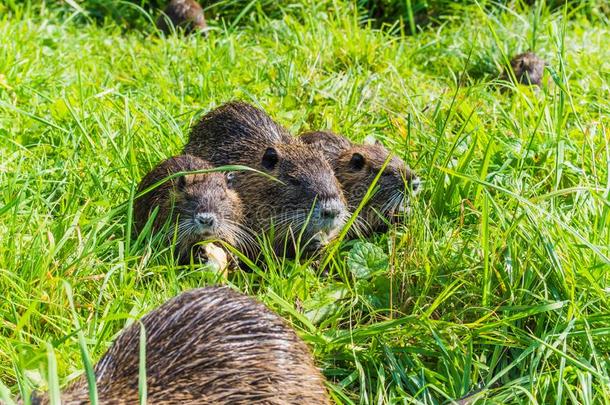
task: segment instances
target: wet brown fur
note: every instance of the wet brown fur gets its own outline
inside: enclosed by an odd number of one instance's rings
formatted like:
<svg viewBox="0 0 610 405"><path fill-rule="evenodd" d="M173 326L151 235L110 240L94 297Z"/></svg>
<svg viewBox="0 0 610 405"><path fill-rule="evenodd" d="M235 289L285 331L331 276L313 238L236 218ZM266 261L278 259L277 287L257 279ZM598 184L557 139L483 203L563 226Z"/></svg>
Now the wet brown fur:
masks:
<svg viewBox="0 0 610 405"><path fill-rule="evenodd" d="M329 131L314 131L302 134L300 138L305 142L322 151L327 157L342 188L348 203L349 210L353 212L359 205L376 176L390 156L390 152L378 142L372 145L359 145L354 143L342 136ZM363 208L354 226L354 231L362 236L367 236L375 232L381 232L387 230L387 222L395 217L401 206L408 206L409 188L415 193L419 185L417 177L406 165L403 161L396 156L392 156L383 173L377 182L378 190ZM358 153L362 158L362 167L355 164L354 157Z"/></svg>
<svg viewBox="0 0 610 405"><path fill-rule="evenodd" d="M339 185L329 164L321 153L292 136L262 110L243 102L230 102L206 114L193 129L184 152L207 159L216 165L239 164L267 173L280 181L275 181L258 173L247 171L236 174L235 186L244 204L246 225L257 232L267 231L274 227L276 252L290 256L294 254L294 242L304 228L301 239L304 254L316 252L336 235L347 218L345 201ZM270 168L266 159L269 150L276 151L277 163ZM336 219L324 219L320 213L327 208L337 213ZM288 238L288 246L283 249Z"/></svg>
<svg viewBox="0 0 610 405"><path fill-rule="evenodd" d="M157 20L157 27L162 31L167 34L171 32L171 28L167 21L168 18L176 29L181 29L188 33L199 31L205 33L207 29L207 25L201 5L196 0L171 0L165 8L162 15L161 14Z"/></svg>
<svg viewBox="0 0 610 405"><path fill-rule="evenodd" d="M136 233L141 232L152 214L157 211L152 227L153 233L161 230L171 217L171 222L166 230L169 242L177 239L176 253L181 262L189 262L192 245L207 239L220 239L239 248L247 241L247 232L240 228L243 217L243 207L238 194L227 185L226 174L219 172L209 173L188 174L168 180L135 200L134 205L134 226ZM182 155L169 158L156 166L142 179L138 187L138 193L142 193L150 187L174 174L214 168L211 164L199 158L189 155ZM208 213L216 218L215 227L209 234L203 235L196 233L194 227L185 225L191 224L195 215L200 212ZM191 228L193 232L186 232Z"/></svg>
<svg viewBox="0 0 610 405"><path fill-rule="evenodd" d="M272 404L330 404L323 377L315 366L309 349L283 319L255 300L225 287L207 287L187 291L172 299L146 315L140 320L146 332L147 399L150 404L216 404L221 405ZM100 404L138 404L138 394L140 323L136 322L123 331L95 367L96 382ZM62 393L62 403L73 405L90 403L86 379L83 375ZM49 404L49 399L44 396L34 396L33 404Z"/></svg>
<svg viewBox="0 0 610 405"><path fill-rule="evenodd" d="M529 51L515 56L510 62L511 68L518 83L526 85L533 85L540 86L546 63L532 52ZM501 79L507 81L512 80L512 77L507 69L502 74Z"/></svg>

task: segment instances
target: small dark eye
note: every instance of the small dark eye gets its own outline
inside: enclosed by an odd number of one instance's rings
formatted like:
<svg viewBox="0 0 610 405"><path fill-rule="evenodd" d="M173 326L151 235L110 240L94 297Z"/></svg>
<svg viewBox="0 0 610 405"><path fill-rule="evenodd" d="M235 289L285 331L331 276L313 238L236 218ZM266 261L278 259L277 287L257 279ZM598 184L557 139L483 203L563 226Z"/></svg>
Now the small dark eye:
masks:
<svg viewBox="0 0 610 405"><path fill-rule="evenodd" d="M357 152L353 154L349 163L349 166L354 170L360 170L364 167L365 163L365 159L363 155Z"/></svg>
<svg viewBox="0 0 610 405"><path fill-rule="evenodd" d="M295 178L289 178L289 183L295 186L299 186L301 185L301 181L299 179Z"/></svg>

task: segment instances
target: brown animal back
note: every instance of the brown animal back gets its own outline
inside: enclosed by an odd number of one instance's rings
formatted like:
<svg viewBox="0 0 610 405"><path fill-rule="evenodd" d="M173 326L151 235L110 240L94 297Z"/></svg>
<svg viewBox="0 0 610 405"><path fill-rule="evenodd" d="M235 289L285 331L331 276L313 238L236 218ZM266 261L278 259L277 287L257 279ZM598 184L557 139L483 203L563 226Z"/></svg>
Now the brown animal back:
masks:
<svg viewBox="0 0 610 405"><path fill-rule="evenodd" d="M258 302L226 287L207 287L187 291L165 303L139 320L146 330L147 395L149 403L162 404L178 403L185 404L330 404L323 378L314 364L309 349L283 319ZM121 333L112 346L95 367L100 403L138 403L138 389L140 323L136 322ZM84 376L62 394L63 404L87 403L88 394Z"/></svg>
<svg viewBox="0 0 610 405"><path fill-rule="evenodd" d="M534 85L538 86L541 85L542 77L544 73L544 68L547 63L531 51L527 51L513 57L510 62L510 67L518 83L526 85ZM508 69L505 69L500 78L503 80L512 80L512 77Z"/></svg>
<svg viewBox="0 0 610 405"><path fill-rule="evenodd" d="M299 137L303 142L312 146L323 153L331 162L335 160L344 152L350 149L353 145L351 141L344 137L329 131L312 131L300 134Z"/></svg>
<svg viewBox="0 0 610 405"><path fill-rule="evenodd" d="M207 29L207 25L201 5L196 0L171 0L163 11L164 15L159 16L157 23L157 27L166 34L172 32L167 22L168 17L174 27L183 29L188 33L196 31L204 31Z"/></svg>
<svg viewBox="0 0 610 405"><path fill-rule="evenodd" d="M207 159L217 165L221 165L250 162L254 156L258 157L259 152L264 145L285 144L299 144L301 143L263 111L247 103L237 101L233 101L225 104L205 115L195 126L192 130L184 152Z"/></svg>

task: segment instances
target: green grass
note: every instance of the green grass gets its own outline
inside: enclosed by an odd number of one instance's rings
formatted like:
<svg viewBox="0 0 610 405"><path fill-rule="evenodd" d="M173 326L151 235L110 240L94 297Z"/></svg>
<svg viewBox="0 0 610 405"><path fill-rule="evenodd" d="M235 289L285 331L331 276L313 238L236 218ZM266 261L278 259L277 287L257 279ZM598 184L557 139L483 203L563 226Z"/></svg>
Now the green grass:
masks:
<svg viewBox="0 0 610 405"><path fill-rule="evenodd" d="M219 282L217 275L175 265L158 245L130 237L128 204L142 175L159 161L180 151L194 122L203 113L225 101L237 98L258 104L294 132L328 127L357 141L374 133L422 175L425 185L405 223L368 243L345 242L328 260L329 276L321 276L306 263L293 263L269 257L267 269L233 275L228 282L242 292L256 296L292 323L309 345L329 381L334 399L341 403L447 403L473 392L482 403L610 403L610 32L606 18L557 9L455 7L453 16L415 36L400 36L369 28L354 8L337 0L329 10L317 2L303 2L273 19L259 11L232 25L215 19L209 38L158 37L151 31L125 30L112 21L88 24L65 8L13 5L11 14L0 11L0 376L0 396L26 394L37 385L54 392L85 371L88 361L96 362L124 326L185 289ZM522 87L502 94L494 78L509 55L532 48L549 62L548 83L539 91Z"/></svg>

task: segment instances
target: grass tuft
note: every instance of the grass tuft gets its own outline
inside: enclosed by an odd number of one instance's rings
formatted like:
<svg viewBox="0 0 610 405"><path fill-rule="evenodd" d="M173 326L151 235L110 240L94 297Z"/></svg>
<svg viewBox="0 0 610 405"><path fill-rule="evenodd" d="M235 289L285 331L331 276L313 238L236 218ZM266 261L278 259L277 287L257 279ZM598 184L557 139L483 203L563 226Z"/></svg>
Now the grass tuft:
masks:
<svg viewBox="0 0 610 405"><path fill-rule="evenodd" d="M87 16L66 2L31 1L0 4L0 292L0 399L8 403L18 395L26 399L37 386L55 391L84 373L93 381L92 367L123 327L185 289L218 283L218 275L193 266L178 266L159 237L131 238L129 206L141 177L160 161L181 151L190 128L203 113L235 97L261 106L293 132L328 128L359 142L372 134L409 163L425 179L423 192L415 199L411 215L389 232L366 241L342 241L324 258L330 273L322 277L310 261L287 261L274 254L267 241L262 249L266 266L250 265L252 272L236 272L225 282L261 300L288 320L310 345L337 403L450 403L457 400L496 403L608 403L610 399L610 189L609 86L610 35L605 2L523 2L455 2L427 25L419 25L420 1L399 2L410 9L401 21L378 29L361 2L249 2L223 1L211 12L209 37L158 36L148 22L156 17L127 4L123 15L96 14L82 1ZM496 79L512 55L531 48L548 62L542 88L515 87Z"/></svg>

